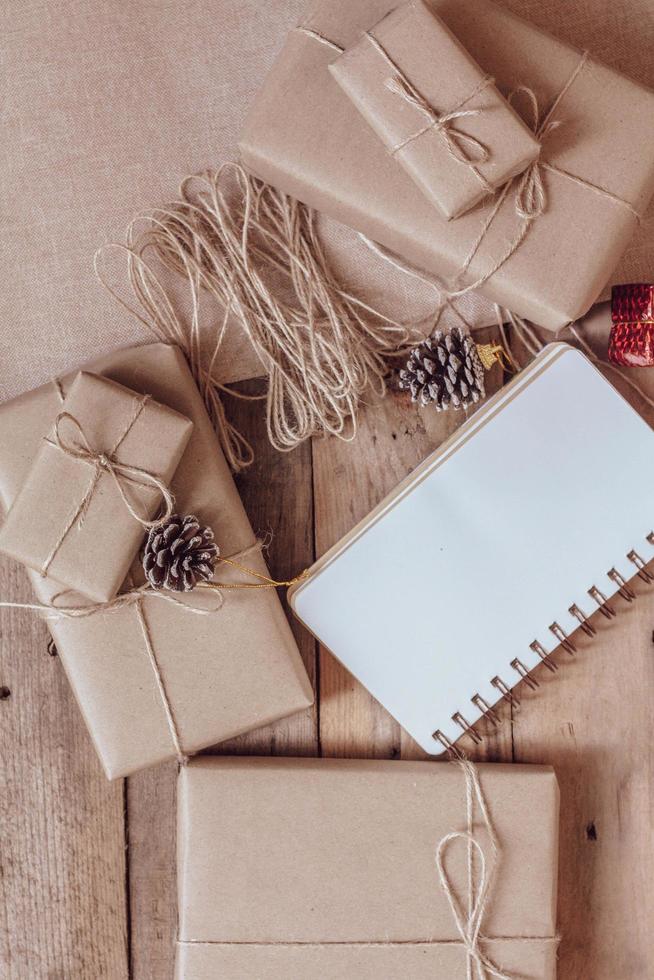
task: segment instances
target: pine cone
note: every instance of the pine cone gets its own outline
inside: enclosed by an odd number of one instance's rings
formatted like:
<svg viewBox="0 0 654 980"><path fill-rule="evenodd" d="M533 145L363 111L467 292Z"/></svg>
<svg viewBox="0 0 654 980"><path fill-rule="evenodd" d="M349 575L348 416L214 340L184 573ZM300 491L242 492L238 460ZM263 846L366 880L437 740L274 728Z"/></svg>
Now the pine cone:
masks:
<svg viewBox="0 0 654 980"><path fill-rule="evenodd" d="M166 523L150 529L144 550L143 567L148 581L154 588L182 592L191 591L199 582L211 579L219 552L211 527L201 527L196 517L191 515L181 517L174 513Z"/></svg>
<svg viewBox="0 0 654 980"><path fill-rule="evenodd" d="M439 329L412 351L405 368L400 371L399 387L410 391L413 402L419 401L422 406L432 403L438 411L454 408L464 408L481 400L485 395L484 369L478 354L475 341L458 327L445 334Z"/></svg>

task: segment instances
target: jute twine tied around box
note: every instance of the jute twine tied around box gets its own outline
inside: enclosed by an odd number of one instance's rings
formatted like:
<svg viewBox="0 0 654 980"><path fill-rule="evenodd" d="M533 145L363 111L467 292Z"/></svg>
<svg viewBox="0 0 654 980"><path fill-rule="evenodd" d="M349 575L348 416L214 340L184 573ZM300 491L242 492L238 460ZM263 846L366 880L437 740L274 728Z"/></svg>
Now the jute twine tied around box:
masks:
<svg viewBox="0 0 654 980"><path fill-rule="evenodd" d="M75 525L82 527L89 506L103 475L110 476L124 505L131 515L145 530L167 521L173 511L174 501L171 491L159 476L141 467L121 460L118 454L121 445L137 423L150 399L150 395L134 396L132 410L120 435L110 449L99 449L92 447L80 421L69 412L60 412L56 417L52 437L46 437L44 441L67 456L91 467L91 476L87 489L54 542L40 567L40 574L45 577L58 552ZM154 520L150 520L143 516L129 499L126 487L156 490L163 500L163 513ZM59 381L54 381L59 397L63 402L63 394ZM66 432L66 425L72 431Z"/></svg>
<svg viewBox="0 0 654 980"><path fill-rule="evenodd" d="M108 245L126 256L129 282L141 312L110 285L100 263L103 249L94 258L97 278L117 301L161 341L178 345L185 353L231 468L236 472L253 462L252 446L228 420L221 396L252 398L220 383L215 369L229 320L234 316L262 362L267 377L266 420L269 439L278 450L287 451L319 432L350 440L356 433L358 407L367 393L385 394L389 358L405 356L422 338L415 323L409 325L380 312L338 284L315 228L315 211L245 172L238 163L227 163L212 172L184 179L177 202L133 219L125 242ZM555 174L640 219L641 215L629 201L542 158L496 193L456 277L450 282L414 273L438 290L439 302L432 315L436 321L453 300L481 287L513 256L548 205L543 173ZM467 286L463 282L509 192L513 190L519 225L512 241L490 268ZM586 52L541 121L535 92L521 85L510 98L527 98L533 117L531 127L540 142L561 123L552 117L569 89L586 66ZM203 294L217 300L224 313L217 326L209 357L202 349L200 324ZM190 315L179 312L177 295L165 286L161 274L173 270L189 289ZM344 48L305 26L296 30L340 55ZM236 186L236 200L228 196L225 184L231 177ZM361 235L366 244L385 259L384 250ZM410 271L399 259L393 263L399 271Z"/></svg>
<svg viewBox="0 0 654 980"><path fill-rule="evenodd" d="M151 599L169 603L187 613L204 616L218 613L225 604L224 591L248 591L290 586L300 582L307 574L306 570L289 580L279 581L242 564L241 560L263 548L266 543L257 539L253 544L229 556L217 555L217 561L252 577L256 581L244 582L199 582L193 591L211 593L214 597L213 605L208 608L190 605L187 592L184 599L168 591L159 590L148 584L134 586L128 577L129 587L109 601L97 602L70 603L77 595L69 590L55 594L48 602L32 602L0 601L0 608L21 609L43 613L46 620L75 620L108 613L126 608L134 608L148 658L152 669L177 760L182 765L188 762L189 756L183 749L178 725L158 661L144 606L145 600ZM52 382L62 403L65 397L61 382L57 378ZM150 396L143 396L138 400L145 404ZM159 518L147 526L155 526L163 520ZM171 493L170 500L172 510L173 498ZM113 464L117 469L121 464Z"/></svg>
<svg viewBox="0 0 654 980"><path fill-rule="evenodd" d="M522 244L532 223L546 211L547 199L542 173L546 171L556 174L601 197L608 201L626 209L640 222L643 216L630 202L605 188L538 157L522 174L513 178L504 185L494 205L485 219L479 233L455 278L455 284L465 274L483 242L509 191L516 187L515 209L522 225L504 254L494 264L490 270L468 286L449 288L443 283L443 291L451 298L462 295L481 286L504 265ZM589 53L584 51L570 76L541 120L537 96L528 86L520 85L509 94L509 101L513 103L520 94L525 95L529 101L532 117L528 124L540 142L563 122L553 118L563 99L588 63ZM343 53L345 49L317 32L305 27L297 27L297 31L325 45L338 53ZM401 75L404 83L411 87L411 83L402 74L399 68L391 61L395 72Z"/></svg>
<svg viewBox="0 0 654 980"><path fill-rule="evenodd" d="M365 36L373 47L389 66L392 73L385 83L386 88L415 108L427 121L413 133L390 148L390 154L395 155L427 133L434 132L440 135L449 154L454 160L468 167L471 172L487 193L492 193L494 189L479 169L479 165L489 162L491 155L489 148L477 138L456 128L454 124L457 120L481 115L485 110L481 107L471 109L465 107L487 88L494 84L494 79L488 75L484 76L471 92L450 109L442 112L436 110L418 90L395 62L372 32L366 31Z"/></svg>
<svg viewBox="0 0 654 980"><path fill-rule="evenodd" d="M191 605L187 593L179 597L171 592L155 589L149 584L132 586L109 601L61 605L76 594L69 591L56 593L48 603L35 603L8 601L0 601L0 608L22 609L43 613L46 620L78 620L127 608L134 609L157 687L177 761L182 765L188 762L189 756L183 749L178 725L157 657L144 606L145 600L151 599L169 603L186 613L204 616L219 613L225 602L224 591L233 591L267 589L293 585L302 580L305 571L291 580L279 581L241 564L240 560L253 553L261 551L264 542L257 540L254 544L230 556L219 556L217 561L233 567L254 577L258 581L229 583L213 582L204 582L196 584L194 592L211 592L216 598L210 608Z"/></svg>
<svg viewBox="0 0 654 980"><path fill-rule="evenodd" d="M523 173L511 179L499 191L467 253L458 272L450 282L436 275L427 275L413 268L384 248L363 235L359 235L370 249L398 270L432 285L438 292L440 299L434 313L436 325L447 305L463 319L452 301L482 287L520 248L534 224L547 209L547 194L543 177L544 172L555 174L612 204L628 210L639 223L643 216L631 203L605 188L548 161L540 156ZM515 211L520 223L514 237L501 256L493 262L490 268L467 285L462 285L462 281L479 251L509 193L515 189ZM532 89L524 85L519 86L508 95L512 104L521 96L526 97L532 118L527 122L541 144L550 133L562 125L562 120L553 118L566 95L588 63L589 53L584 51L574 69L542 119L537 98ZM341 54L345 49L319 33L305 27L298 27L299 32ZM506 309L505 314L511 322L518 321L524 326L524 321Z"/></svg>
<svg viewBox="0 0 654 980"><path fill-rule="evenodd" d="M492 891L497 875L501 853L500 845L482 789L477 767L467 759L460 757L451 763L459 767L465 780L465 807L466 831L452 831L443 836L436 846L435 859L439 882L459 935L459 939L447 939L359 941L246 941L176 940L179 946L225 947L240 946L259 948L294 948L327 949L335 947L344 948L381 948L415 946L426 947L459 947L464 951L466 959L466 980L522 980L517 974L508 972L496 966L486 948L495 943L505 943L538 946L558 945L559 937L555 935L539 936L486 936L482 930L484 919L492 904ZM447 868L446 855L452 844L458 841L464 842L467 850L467 900L460 897ZM474 827L476 808L478 808L490 845L489 855L476 838Z"/></svg>

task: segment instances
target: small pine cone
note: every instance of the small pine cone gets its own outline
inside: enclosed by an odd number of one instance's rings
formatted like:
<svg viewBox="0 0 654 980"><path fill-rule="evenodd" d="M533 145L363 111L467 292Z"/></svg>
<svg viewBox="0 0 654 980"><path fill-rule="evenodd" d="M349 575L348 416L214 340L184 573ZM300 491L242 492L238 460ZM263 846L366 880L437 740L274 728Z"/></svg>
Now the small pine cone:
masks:
<svg viewBox="0 0 654 980"><path fill-rule="evenodd" d="M447 333L438 330L412 351L405 368L399 372L399 388L411 391L412 401L425 406L432 403L438 411L454 408L465 408L480 401L485 396L484 370L473 338L456 326Z"/></svg>
<svg viewBox="0 0 654 980"><path fill-rule="evenodd" d="M164 523L150 529L144 550L143 567L147 578L152 588L183 592L191 591L199 582L211 580L219 552L211 528L201 526L195 516L190 515L182 517L174 514Z"/></svg>

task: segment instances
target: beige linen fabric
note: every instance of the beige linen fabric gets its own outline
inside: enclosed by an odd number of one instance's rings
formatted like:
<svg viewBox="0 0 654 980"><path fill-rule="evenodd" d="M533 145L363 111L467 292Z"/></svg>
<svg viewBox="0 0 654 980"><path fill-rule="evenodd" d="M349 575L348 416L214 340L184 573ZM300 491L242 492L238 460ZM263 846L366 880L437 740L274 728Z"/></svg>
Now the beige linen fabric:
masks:
<svg viewBox="0 0 654 980"><path fill-rule="evenodd" d="M97 246L121 238L128 221L139 212L172 199L181 177L232 157L244 114L289 30L300 18L305 0L186 0L181 4L162 0L30 0L7 0L0 12L2 159L0 166L0 402L112 349L151 339L143 326L119 307L95 280L92 259ZM513 10L654 87L654 11L649 0L579 0L505 0ZM339 274L387 311L400 311L403 318L422 318L434 303L433 290L390 271L368 252L352 232L324 219L321 223ZM221 375L227 381L262 373L257 358L234 327L221 355ZM615 282L654 276L653 228L643 227L616 274ZM489 323L493 317L485 301L470 296L463 307L473 323ZM115 261L108 266L113 282L125 282L124 265ZM202 329L208 334L218 314L207 307Z"/></svg>

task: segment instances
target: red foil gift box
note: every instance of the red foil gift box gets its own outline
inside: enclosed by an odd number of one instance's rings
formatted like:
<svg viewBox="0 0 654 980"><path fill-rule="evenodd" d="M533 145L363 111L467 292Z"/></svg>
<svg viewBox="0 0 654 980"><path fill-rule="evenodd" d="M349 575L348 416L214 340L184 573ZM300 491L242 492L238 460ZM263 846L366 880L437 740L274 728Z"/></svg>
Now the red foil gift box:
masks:
<svg viewBox="0 0 654 980"><path fill-rule="evenodd" d="M617 365L632 367L654 366L654 284L619 284L613 287L611 308L612 326L609 339L608 354L610 360Z"/></svg>

